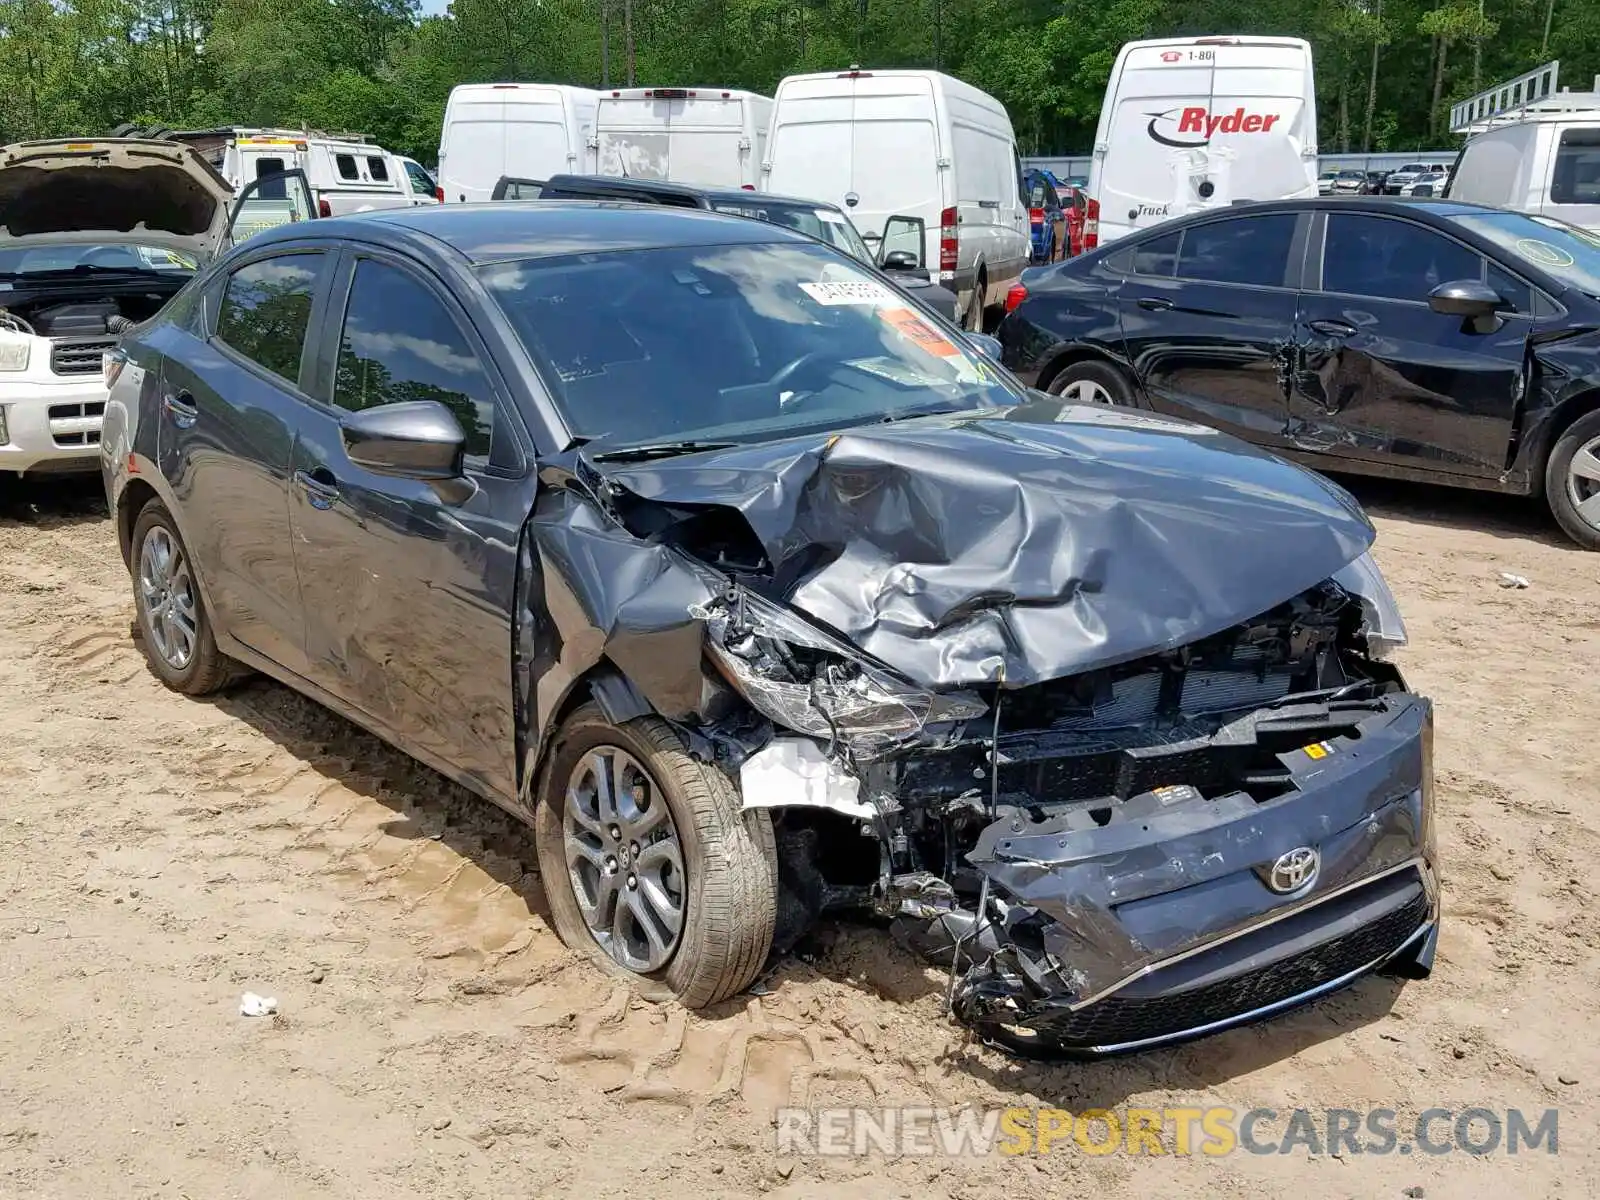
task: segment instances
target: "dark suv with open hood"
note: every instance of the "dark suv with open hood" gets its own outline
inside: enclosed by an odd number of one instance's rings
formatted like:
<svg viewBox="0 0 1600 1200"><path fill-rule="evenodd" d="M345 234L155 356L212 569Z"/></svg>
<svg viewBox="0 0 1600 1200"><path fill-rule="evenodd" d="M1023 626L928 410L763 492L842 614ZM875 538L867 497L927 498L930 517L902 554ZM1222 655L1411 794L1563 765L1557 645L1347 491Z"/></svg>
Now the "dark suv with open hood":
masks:
<svg viewBox="0 0 1600 1200"><path fill-rule="evenodd" d="M1028 392L957 329L919 310L852 257L766 222L649 206L550 202L400 210L266 231L196 278L161 316L125 340L107 414L103 468L150 666L173 689L202 695L256 668L316 698L531 823L554 926L569 944L693 1007L730 997L830 910L876 911L910 945L952 971L955 1013L1018 1052L1110 1053L1173 1040L1277 1012L1380 968L1426 971L1436 938L1430 703L1408 690L1389 658L1405 633L1369 552L1373 528L1337 485L1210 429Z"/></svg>

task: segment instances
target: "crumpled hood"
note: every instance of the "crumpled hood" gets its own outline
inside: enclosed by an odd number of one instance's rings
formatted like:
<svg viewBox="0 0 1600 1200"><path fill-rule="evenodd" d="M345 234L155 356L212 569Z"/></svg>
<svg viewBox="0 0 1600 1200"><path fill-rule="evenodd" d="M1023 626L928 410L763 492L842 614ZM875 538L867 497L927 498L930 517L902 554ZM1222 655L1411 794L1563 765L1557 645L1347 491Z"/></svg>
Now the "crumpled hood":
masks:
<svg viewBox="0 0 1600 1200"><path fill-rule="evenodd" d="M47 241L67 233L105 236L107 241L125 240L132 233L145 243L182 249L206 259L217 253L226 234L232 189L195 149L182 143L134 139L104 138L25 142L0 148L0 247L12 247L32 239Z"/></svg>
<svg viewBox="0 0 1600 1200"><path fill-rule="evenodd" d="M1202 638L1257 615L1327 578L1369 548L1375 532L1355 501L1336 484L1220 433L1180 421L1042 398L1011 409L917 419L606 470L610 483L641 499L692 509L714 504L738 509L771 559L777 595L926 687L955 687L993 680L1001 663L1006 685L1016 687L1115 664Z"/></svg>

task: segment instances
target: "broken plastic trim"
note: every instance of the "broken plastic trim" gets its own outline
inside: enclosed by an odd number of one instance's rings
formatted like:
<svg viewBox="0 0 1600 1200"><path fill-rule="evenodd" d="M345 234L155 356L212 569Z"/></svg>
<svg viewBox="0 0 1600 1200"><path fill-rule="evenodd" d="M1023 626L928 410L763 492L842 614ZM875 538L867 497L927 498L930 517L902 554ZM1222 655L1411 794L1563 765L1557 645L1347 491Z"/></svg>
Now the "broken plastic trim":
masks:
<svg viewBox="0 0 1600 1200"><path fill-rule="evenodd" d="M874 665L846 643L815 628L797 616L737 586L725 598L709 606L692 606L689 615L706 622L708 651L722 674L754 708L780 726L827 741L830 758L842 746L855 761L880 757L918 738L928 726L972 720L987 714L989 706L973 692L937 693L922 690Z"/></svg>
<svg viewBox="0 0 1600 1200"><path fill-rule="evenodd" d="M1365 638L1368 657L1381 661L1408 644L1408 635L1397 603L1370 552L1366 552L1332 575L1333 581L1360 601L1364 622L1361 632Z"/></svg>

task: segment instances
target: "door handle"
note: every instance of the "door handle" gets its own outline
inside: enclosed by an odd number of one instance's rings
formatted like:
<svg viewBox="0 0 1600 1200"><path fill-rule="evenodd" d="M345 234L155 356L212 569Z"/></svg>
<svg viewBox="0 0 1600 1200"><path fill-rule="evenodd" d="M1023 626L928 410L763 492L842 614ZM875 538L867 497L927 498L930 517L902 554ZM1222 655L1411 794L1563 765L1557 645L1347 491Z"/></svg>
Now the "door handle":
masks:
<svg viewBox="0 0 1600 1200"><path fill-rule="evenodd" d="M1316 319L1308 322L1308 327L1313 331L1326 337L1339 338L1346 338L1352 336L1358 332L1356 326L1344 321L1329 319Z"/></svg>
<svg viewBox="0 0 1600 1200"><path fill-rule="evenodd" d="M183 429L191 428L199 418L200 412L191 394L186 391L181 390L176 393L166 393L163 397L163 406L171 416L176 426Z"/></svg>
<svg viewBox="0 0 1600 1200"><path fill-rule="evenodd" d="M1163 297L1142 297L1137 300L1138 307L1150 311L1169 311L1175 306L1171 300Z"/></svg>
<svg viewBox="0 0 1600 1200"><path fill-rule="evenodd" d="M336 480L327 469L319 467L310 472L299 470L294 472L294 483L304 491L311 506L319 510L329 510L339 497L340 493Z"/></svg>

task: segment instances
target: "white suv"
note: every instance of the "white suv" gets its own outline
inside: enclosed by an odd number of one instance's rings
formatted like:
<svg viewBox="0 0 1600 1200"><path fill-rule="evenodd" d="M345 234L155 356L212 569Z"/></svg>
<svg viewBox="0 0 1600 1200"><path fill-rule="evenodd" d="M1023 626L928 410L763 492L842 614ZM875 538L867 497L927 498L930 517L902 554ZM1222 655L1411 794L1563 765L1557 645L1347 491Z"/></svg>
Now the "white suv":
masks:
<svg viewBox="0 0 1600 1200"><path fill-rule="evenodd" d="M128 139L24 142L0 150L0 472L26 475L98 470L101 421L107 393L102 371L102 356L116 345L122 333L154 315L228 239L232 189L194 149L177 143Z"/></svg>

